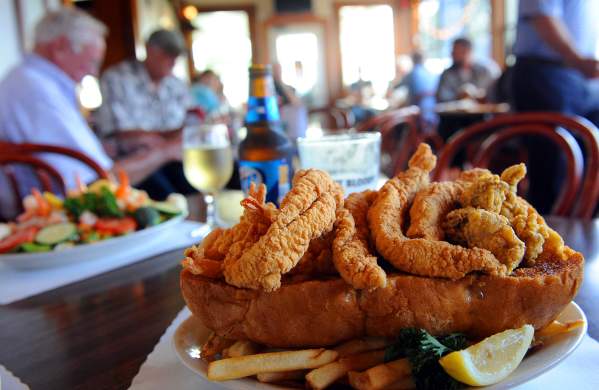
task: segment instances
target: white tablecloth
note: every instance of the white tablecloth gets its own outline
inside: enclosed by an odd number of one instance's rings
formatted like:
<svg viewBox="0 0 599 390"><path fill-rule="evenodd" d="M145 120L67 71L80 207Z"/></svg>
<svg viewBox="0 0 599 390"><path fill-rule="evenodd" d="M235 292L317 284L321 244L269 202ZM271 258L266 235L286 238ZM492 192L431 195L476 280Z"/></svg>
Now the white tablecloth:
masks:
<svg viewBox="0 0 599 390"><path fill-rule="evenodd" d="M0 365L0 390L27 390L30 388L24 384L16 377L2 365Z"/></svg>
<svg viewBox="0 0 599 390"><path fill-rule="evenodd" d="M130 389L139 390L151 390L174 389L183 390L190 389L219 389L223 388L198 376L185 367L177 358L171 344L172 337L178 325L190 315L189 309L184 308L176 317L147 359L142 365L139 372L133 380ZM518 390L559 389L585 390L599 389L599 343L587 335L575 352L555 368L527 383L517 387Z"/></svg>
<svg viewBox="0 0 599 390"><path fill-rule="evenodd" d="M118 268L125 266L158 254L185 247L200 241L209 230L207 226L198 222L184 221L173 229L158 236L146 245L127 249L98 260L78 263L52 268L25 271L13 269L0 263L0 305L8 304L23 299Z"/></svg>

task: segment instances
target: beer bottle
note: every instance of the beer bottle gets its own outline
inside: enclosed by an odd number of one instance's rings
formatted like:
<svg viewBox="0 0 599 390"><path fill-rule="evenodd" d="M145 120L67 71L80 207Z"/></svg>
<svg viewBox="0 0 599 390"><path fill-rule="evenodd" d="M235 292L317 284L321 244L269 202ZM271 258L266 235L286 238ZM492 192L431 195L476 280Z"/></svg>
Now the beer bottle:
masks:
<svg viewBox="0 0 599 390"><path fill-rule="evenodd" d="M247 130L247 136L239 145L239 170L242 189L246 195L252 182L259 184L264 183L267 188L266 200L278 205L285 194L289 191L292 174L292 164L293 148L291 142L282 130L270 65L252 65L250 69L250 88L245 123Z"/></svg>

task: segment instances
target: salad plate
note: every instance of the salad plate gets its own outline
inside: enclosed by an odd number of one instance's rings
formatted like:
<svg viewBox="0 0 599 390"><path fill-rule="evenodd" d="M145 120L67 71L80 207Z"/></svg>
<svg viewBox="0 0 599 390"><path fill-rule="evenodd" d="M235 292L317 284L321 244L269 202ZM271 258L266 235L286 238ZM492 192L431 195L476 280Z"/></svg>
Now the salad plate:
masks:
<svg viewBox="0 0 599 390"><path fill-rule="evenodd" d="M585 314L576 303L571 302L555 320L565 323L582 319L583 325L566 333L557 335L548 340L537 350L527 355L515 371L504 380L494 385L480 388L490 390L499 390L510 389L530 381L555 367L573 352L581 343L587 331L587 322ZM201 347L211 333L198 319L190 316L177 327L172 339L172 343L175 353L182 364L199 376L204 386L208 388L243 389L249 390L264 389L281 389L286 388L277 385L261 383L252 378L239 379L221 382L212 382L207 379L207 363L200 358Z"/></svg>
<svg viewBox="0 0 599 390"><path fill-rule="evenodd" d="M129 250L137 246L146 245L148 241L165 234L174 229L185 219L186 214L180 214L156 225L132 232L122 236L118 236L103 240L85 244L80 244L59 250L55 250L46 252L30 253L10 253L0 255L0 262L15 269L28 270L60 266L83 261L92 261L106 256L115 251L119 251Z"/></svg>

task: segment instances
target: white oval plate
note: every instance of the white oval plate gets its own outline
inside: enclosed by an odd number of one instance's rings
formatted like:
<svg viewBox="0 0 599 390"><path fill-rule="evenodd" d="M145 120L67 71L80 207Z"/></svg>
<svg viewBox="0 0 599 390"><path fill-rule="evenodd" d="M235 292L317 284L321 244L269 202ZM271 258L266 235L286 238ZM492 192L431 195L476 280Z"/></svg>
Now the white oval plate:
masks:
<svg viewBox="0 0 599 390"><path fill-rule="evenodd" d="M24 253L6 254L0 255L0 261L9 266L16 269L27 270L55 267L77 262L94 260L105 256L112 251L125 249L144 244L149 239L158 234L163 233L180 223L185 219L186 215L179 215L157 225L133 232L129 234L92 243L77 245L71 248L66 248L62 250L37 253Z"/></svg>
<svg viewBox="0 0 599 390"><path fill-rule="evenodd" d="M562 322L584 320L584 325L562 335L555 336L546 343L537 351L526 357L514 372L502 382L489 387L478 387L490 390L496 390L509 389L529 381L539 376L557 365L578 347L587 331L587 319L581 308L572 301L556 319ZM172 341L175 352L178 357L185 366L197 374L208 384L228 389L254 390L259 389L282 389L285 387L261 383L254 379L249 378L219 382L212 382L207 379L207 364L199 358L202 345L211 332L198 320L193 317L189 317L179 325L174 334Z"/></svg>

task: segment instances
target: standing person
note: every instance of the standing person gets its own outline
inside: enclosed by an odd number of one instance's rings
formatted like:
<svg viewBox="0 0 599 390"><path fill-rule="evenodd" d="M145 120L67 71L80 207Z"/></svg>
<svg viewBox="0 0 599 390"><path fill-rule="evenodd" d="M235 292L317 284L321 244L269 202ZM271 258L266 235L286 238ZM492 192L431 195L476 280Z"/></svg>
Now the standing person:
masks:
<svg viewBox="0 0 599 390"><path fill-rule="evenodd" d="M516 42L514 48L517 59L514 69L513 84L515 103L518 110L544 110L584 116L599 127L599 92L590 86L589 79L599 78L599 62L595 56L599 34L599 4L594 0L529 0L520 2Z"/></svg>
<svg viewBox="0 0 599 390"><path fill-rule="evenodd" d="M519 2L517 33L514 49L517 59L513 71L512 86L516 111L554 111L569 115L581 115L599 127L599 92L590 81L599 79L599 62L595 56L599 34L599 5L596 0L528 0ZM543 213L549 212L551 205L559 192L561 181L565 175L564 163L558 158L547 158L561 155L553 144L542 139L528 140L530 176L531 185L528 195L530 201Z"/></svg>
<svg viewBox="0 0 599 390"><path fill-rule="evenodd" d="M0 140L15 143L41 143L67 147L86 154L106 170L122 168L128 173L133 184L138 183L166 162L180 158L180 145L166 141L161 144L162 154L135 153L115 161L110 158L80 112L76 92L76 85L86 74L97 75L105 50L104 38L107 28L99 21L73 7L59 9L44 16L35 28L33 52L26 55L23 61L9 72L0 83ZM95 172L77 160L58 155L41 155L40 157L57 170L64 179L67 188L74 188L76 175L85 183L97 179ZM16 209L10 188L4 176L0 174L0 204L5 218L11 218ZM28 193L32 186L38 185L34 174L27 170L19 170L18 175L22 185L21 192Z"/></svg>
<svg viewBox="0 0 599 390"><path fill-rule="evenodd" d="M117 146L117 155L128 155L140 150L160 152L160 144L166 140L180 142L182 126L191 103L188 85L172 74L176 59L186 51L183 39L179 33L162 29L153 32L146 42L147 57L144 61L130 60L114 65L103 73L101 80L103 103L97 112L95 119L101 134L114 140ZM188 193L195 192L185 179L181 162L177 161L166 164L141 183L139 187L147 191L151 197L162 199L172 192Z"/></svg>
<svg viewBox="0 0 599 390"><path fill-rule="evenodd" d="M488 67L474 62L472 56L472 44L470 40L466 38L458 38L453 43L451 55L453 64L441 74L436 94L437 101L442 102L457 100L465 98L471 98L479 100L485 99L488 91L494 81L494 76Z"/></svg>
<svg viewBox="0 0 599 390"><path fill-rule="evenodd" d="M302 101L298 96L294 88L284 83L282 77L282 66L278 63L272 64L272 73L275 90L280 109L281 120L285 128L287 135L294 141L299 137L304 137L308 124L308 112Z"/></svg>

